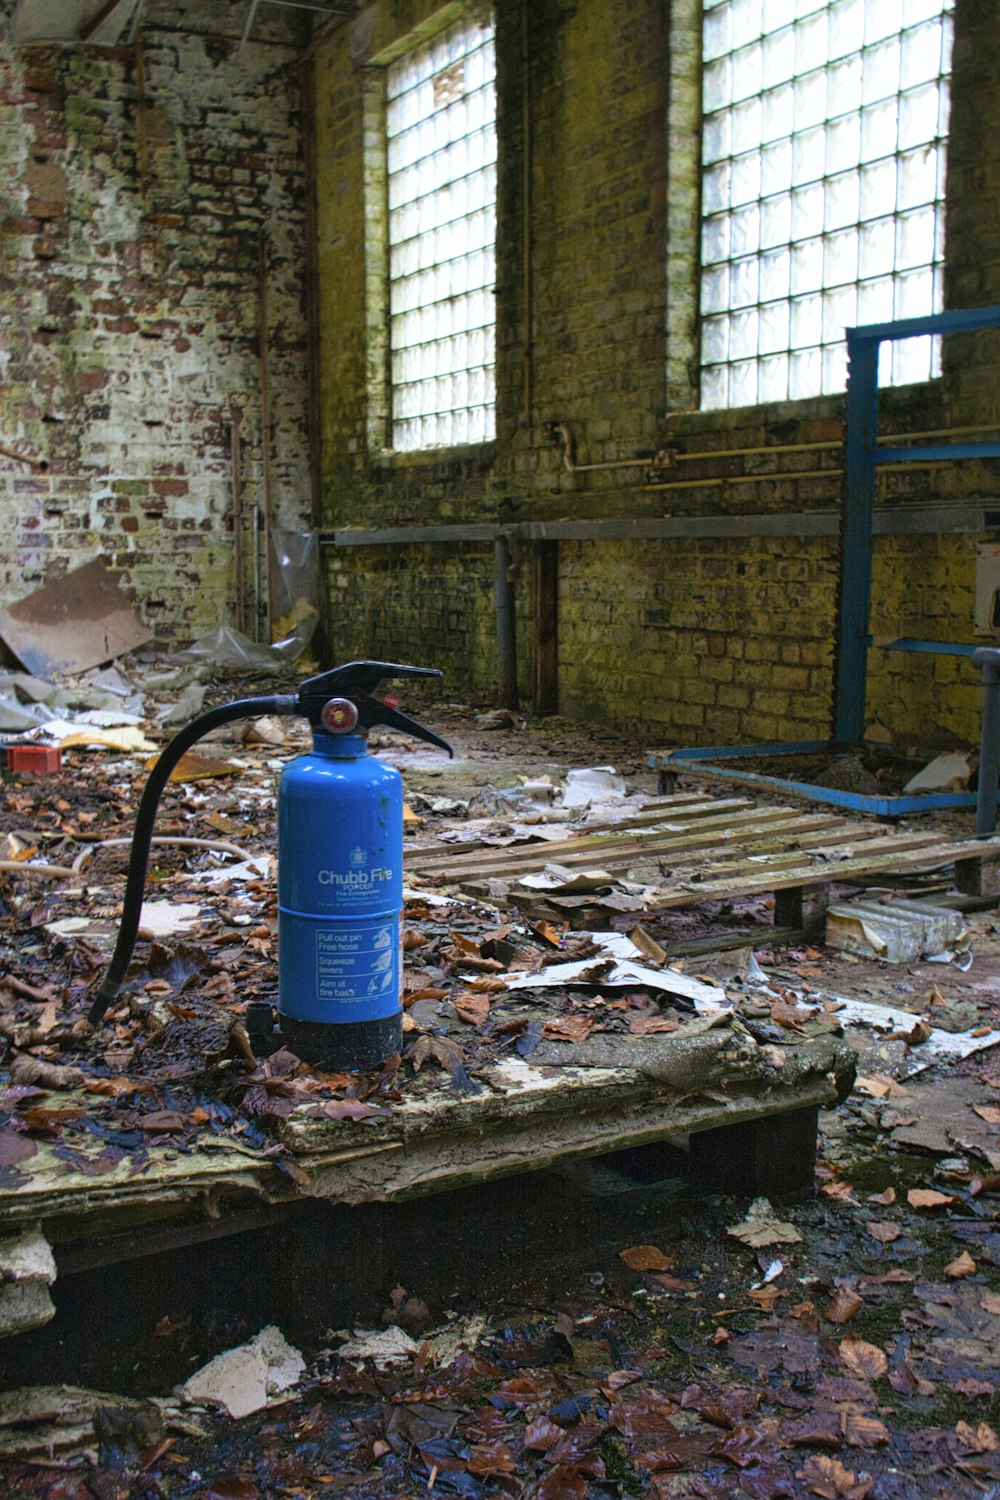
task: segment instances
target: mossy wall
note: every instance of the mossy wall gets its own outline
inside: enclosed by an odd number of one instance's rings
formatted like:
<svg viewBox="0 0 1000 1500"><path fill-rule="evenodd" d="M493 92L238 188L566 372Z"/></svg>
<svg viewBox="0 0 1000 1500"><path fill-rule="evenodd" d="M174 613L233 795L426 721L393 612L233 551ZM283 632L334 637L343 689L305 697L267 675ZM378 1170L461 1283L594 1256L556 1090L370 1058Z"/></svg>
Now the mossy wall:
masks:
<svg viewBox="0 0 1000 1500"><path fill-rule="evenodd" d="M422 456L387 452L378 408L384 288L369 186L377 169L378 60L444 9L430 0L377 0L323 38L315 53L322 423L322 503L331 637L352 653L404 657L446 669L449 693L490 702L497 688L492 549L484 543L382 541L372 546L333 546L336 532L485 523L512 529L521 695L530 703L533 678L533 524L559 537L558 708L583 720L595 711L659 745L823 738L831 727L840 567L837 527L843 496L843 398L833 397L721 413L697 411L698 15L692 0L516 0L497 6L498 105L497 434L495 444ZM996 508L997 464L973 460L884 471L879 480L872 592L872 636L982 643L973 630L976 549ZM957 0L949 170L946 306L1000 303L1000 138L983 123L1000 117L1000 54L993 39L994 9L982 0ZM866 716L901 736L977 741L980 696L972 666L957 656L871 651ZM1000 436L1000 332L950 340L942 379L882 395L882 431L914 433L971 427Z"/></svg>

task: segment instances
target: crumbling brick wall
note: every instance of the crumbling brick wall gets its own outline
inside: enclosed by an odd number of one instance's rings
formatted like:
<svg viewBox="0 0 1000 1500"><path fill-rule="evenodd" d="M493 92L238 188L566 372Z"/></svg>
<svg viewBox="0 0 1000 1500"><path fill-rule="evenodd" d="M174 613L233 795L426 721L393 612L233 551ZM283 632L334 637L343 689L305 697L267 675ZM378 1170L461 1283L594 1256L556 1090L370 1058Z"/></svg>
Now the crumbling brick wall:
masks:
<svg viewBox="0 0 1000 1500"><path fill-rule="evenodd" d="M833 397L727 412L697 411L699 8L690 0L541 0L496 6L499 134L497 439L483 450L403 456L373 451L366 419L364 97L370 61L443 7L437 0L395 0L333 30L316 51L318 214L323 367L323 521L328 530L481 522L562 524L559 543L558 634L559 706L585 718L599 700L603 718L642 731L656 744L822 738L831 727L839 573L838 522L843 493L843 398ZM448 681L489 701L497 680L496 649L485 628L494 588L491 549L469 547L457 607L452 544L330 548L329 624L345 655L377 649L446 668ZM967 516L993 505L998 465L985 461L895 470L880 477L873 567L871 634L972 642L977 533ZM1000 57L986 0L957 0L949 155L946 307L1000 303L1000 142L988 126L1000 110ZM979 693L974 669L960 657L871 651L867 716L902 737L977 740ZM950 341L942 379L882 396L883 430L917 432L1000 424L1000 332ZM532 541L515 539L521 690L527 701L532 683ZM560 425L570 429L578 471L566 468ZM678 454L667 468L649 462L664 447ZM663 522L659 537L641 528Z"/></svg>
<svg viewBox="0 0 1000 1500"><path fill-rule="evenodd" d="M131 46L21 46L12 41L10 7L0 14L0 307L3 377L0 386L0 444L39 461L36 468L0 454L0 603L8 603L99 554L116 570L158 639L177 644L219 624L235 625L234 527L243 516L245 629L253 636L266 601L266 568L255 558L268 524L297 531L311 525L307 417L305 178L301 109L302 18L272 7L241 50L245 5L197 2L147 5ZM234 497L234 451L241 485Z"/></svg>

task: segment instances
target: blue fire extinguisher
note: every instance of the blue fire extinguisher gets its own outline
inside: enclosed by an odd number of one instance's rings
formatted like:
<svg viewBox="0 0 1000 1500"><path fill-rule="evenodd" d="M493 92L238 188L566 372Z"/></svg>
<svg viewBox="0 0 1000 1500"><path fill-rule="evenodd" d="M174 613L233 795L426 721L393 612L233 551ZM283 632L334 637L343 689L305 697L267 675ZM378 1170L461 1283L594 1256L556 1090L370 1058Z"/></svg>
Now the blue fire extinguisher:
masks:
<svg viewBox="0 0 1000 1500"><path fill-rule="evenodd" d="M354 1069L374 1066L401 1047L401 940L403 830L402 779L398 771L367 754L367 731L376 724L396 729L453 753L445 740L374 695L383 678L441 677L436 670L363 660L306 679L297 694L239 700L207 711L182 729L162 752L147 782L137 815L122 915L115 951L89 1013L91 1023L98 1023L117 994L131 958L137 936L155 812L170 773L190 746L220 724L267 714L307 717L313 729L312 750L295 758L282 772L278 800L279 1018L283 1042L305 1061L324 1067Z"/></svg>

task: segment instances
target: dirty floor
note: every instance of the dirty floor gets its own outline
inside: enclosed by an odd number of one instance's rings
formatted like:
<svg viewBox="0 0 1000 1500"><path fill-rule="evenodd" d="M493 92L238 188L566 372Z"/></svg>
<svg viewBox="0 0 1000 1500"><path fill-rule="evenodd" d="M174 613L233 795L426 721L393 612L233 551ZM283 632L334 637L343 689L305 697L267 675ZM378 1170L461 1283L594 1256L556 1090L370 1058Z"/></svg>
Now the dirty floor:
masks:
<svg viewBox="0 0 1000 1500"><path fill-rule="evenodd" d="M428 1494L593 1500L619 1496L961 1500L1000 1495L1000 1048L986 1044L1000 1021L1000 918L989 900L966 912L967 939L949 961L892 964L826 947L821 934L780 940L766 898L758 895L644 919L646 936L726 996L763 1045L820 1028L843 1029L859 1060L854 1092L822 1115L814 1195L790 1205L706 1194L667 1148L652 1148L400 1206L291 1210L239 1236L74 1272L54 1284L55 1320L0 1347L0 1493L15 1500L242 1500L287 1496L401 1500ZM6 1053L0 1078L0 1173L13 1189L43 1139L100 1174L127 1157L139 1173L150 1141L185 1146L194 1130L236 1131L248 1149L274 1150L282 1119L306 1091L348 1125L421 1080L408 1058L368 1081L304 1078L291 1090L257 1080L238 1031L247 1000L274 994L273 874L266 865L212 884L219 871L274 852L274 778L302 737L271 744L218 738L165 797L157 832L233 846L158 845L148 897L162 931L147 931L129 991L98 1038L81 1021L104 964L127 848L107 841L127 838L149 753L81 748L54 775L7 774L0 796L0 836L6 836L0 961ZM634 799L654 794L644 746L570 725L430 703L419 715L457 747L454 762L385 734L377 745L403 772L416 847L442 838L459 849L477 814L489 838L505 839L503 791L582 767L612 766ZM273 1322L302 1355L294 1380L245 1417L171 1395L211 1357L244 1345ZM474 1066L491 989L473 1006L417 1015L406 1045L444 1038L425 1065L462 1087L454 1060ZM419 911L407 923L422 940L407 951L410 989L440 989L447 966ZM499 903L492 919L533 941L578 944L587 936ZM82 1074L93 1106L69 1119L58 1070ZM892 1029L843 1019L845 999L894 1009ZM461 930L477 951L498 929L471 915ZM42 861L85 878L19 874L11 865ZM629 1025L651 1016L640 986L623 1001ZM947 894L946 877L897 886L911 895ZM971 834L973 815L950 815L946 836ZM636 916L610 912L608 929L633 929ZM205 1090L212 1067L223 1069L228 1089Z"/></svg>

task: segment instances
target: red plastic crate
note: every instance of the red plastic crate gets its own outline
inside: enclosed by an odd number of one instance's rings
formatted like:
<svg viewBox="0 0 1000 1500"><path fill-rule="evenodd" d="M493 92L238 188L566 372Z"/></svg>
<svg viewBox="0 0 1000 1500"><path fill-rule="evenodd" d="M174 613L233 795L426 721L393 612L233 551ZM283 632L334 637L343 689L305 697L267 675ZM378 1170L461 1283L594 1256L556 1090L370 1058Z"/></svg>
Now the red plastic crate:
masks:
<svg viewBox="0 0 1000 1500"><path fill-rule="evenodd" d="M60 746L35 745L14 745L5 746L4 756L8 769L12 771L45 774L61 770L62 763Z"/></svg>

